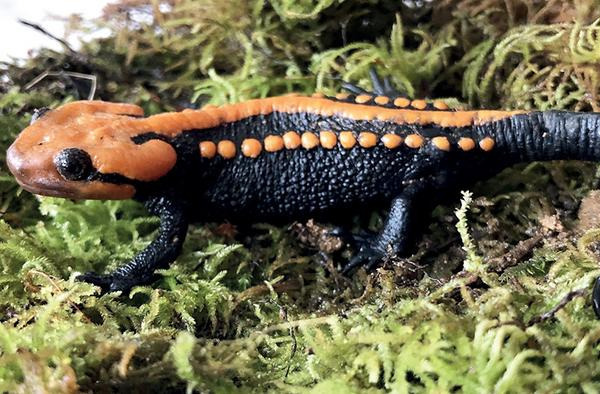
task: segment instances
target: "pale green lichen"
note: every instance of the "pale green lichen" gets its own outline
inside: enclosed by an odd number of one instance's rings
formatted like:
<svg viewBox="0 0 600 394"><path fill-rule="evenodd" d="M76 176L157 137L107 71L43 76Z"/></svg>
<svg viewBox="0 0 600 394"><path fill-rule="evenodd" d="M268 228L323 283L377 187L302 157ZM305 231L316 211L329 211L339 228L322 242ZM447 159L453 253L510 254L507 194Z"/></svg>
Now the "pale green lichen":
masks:
<svg viewBox="0 0 600 394"><path fill-rule="evenodd" d="M463 249L466 253L466 258L464 264L464 270L475 273L481 270L484 262L482 257L478 255L475 249L476 248L473 240L469 232L467 215L469 207L472 202L472 193L468 191L461 192L462 196L460 207L456 210L455 214L458 220L456 227L463 244Z"/></svg>

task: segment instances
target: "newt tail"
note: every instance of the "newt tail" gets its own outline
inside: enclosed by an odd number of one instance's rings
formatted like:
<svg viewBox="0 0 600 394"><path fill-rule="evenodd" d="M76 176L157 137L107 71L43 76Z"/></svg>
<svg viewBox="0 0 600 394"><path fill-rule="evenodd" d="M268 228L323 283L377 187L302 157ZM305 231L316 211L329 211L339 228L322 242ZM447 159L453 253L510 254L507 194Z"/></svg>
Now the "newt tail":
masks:
<svg viewBox="0 0 600 394"><path fill-rule="evenodd" d="M77 199L136 199L145 203L149 210L162 219L157 239L130 261L110 274L85 273L81 278L109 291L128 290L133 286L151 281L155 270L171 263L180 252L188 224L196 220L263 221L290 221L304 218L346 216L360 207L390 205L390 213L381 232L373 237L361 238L354 256L344 269L347 273L358 266L375 267L387 254L404 255L410 253L418 224L422 224L433 206L466 186L520 162L567 159L572 160L600 161L600 114L559 111L502 111L484 110L454 111L443 101L410 100L399 95L387 80L382 81L373 73L374 92L368 92L349 84L344 85L349 92L330 97L317 94L311 97L292 95L252 100L235 104L143 117L143 110L136 105L89 101L70 103L44 113L20 134L6 154L9 168L23 188L33 193ZM593 309L600 317L600 284L598 280L593 292Z"/></svg>

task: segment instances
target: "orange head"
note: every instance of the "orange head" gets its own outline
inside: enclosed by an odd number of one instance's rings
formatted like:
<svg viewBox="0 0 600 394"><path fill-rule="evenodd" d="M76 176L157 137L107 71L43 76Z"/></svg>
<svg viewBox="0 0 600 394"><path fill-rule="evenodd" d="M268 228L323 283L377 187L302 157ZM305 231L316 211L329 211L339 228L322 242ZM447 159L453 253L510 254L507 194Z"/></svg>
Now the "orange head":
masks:
<svg viewBox="0 0 600 394"><path fill-rule="evenodd" d="M121 199L130 198L136 193L134 183L157 180L172 169L177 159L176 152L169 143L156 139L137 144L131 137L152 131L142 117L143 111L139 106L98 101L80 101L66 104L56 109L45 112L28 127L22 131L7 151L7 165L21 186L32 193L77 199Z"/></svg>

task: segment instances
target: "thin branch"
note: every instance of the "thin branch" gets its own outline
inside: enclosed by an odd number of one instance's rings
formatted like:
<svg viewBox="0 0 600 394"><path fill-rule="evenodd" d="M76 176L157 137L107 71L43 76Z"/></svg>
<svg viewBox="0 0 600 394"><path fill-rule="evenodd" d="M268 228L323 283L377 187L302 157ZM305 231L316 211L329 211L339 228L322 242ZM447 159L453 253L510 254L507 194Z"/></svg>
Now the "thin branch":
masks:
<svg viewBox="0 0 600 394"><path fill-rule="evenodd" d="M571 301L577 297L585 296L588 292L588 288L580 289L568 292L559 302L557 305L547 312L539 316L535 317L529 322L529 326L545 321L553 317L558 311L562 309Z"/></svg>
<svg viewBox="0 0 600 394"><path fill-rule="evenodd" d="M24 19L18 19L19 22L24 25L33 28L33 29L38 31L54 40L58 42L63 46L70 52L74 54L77 54L77 52L71 48L71 47L66 41L62 39L57 37L39 25L38 24L23 20Z"/></svg>
<svg viewBox="0 0 600 394"><path fill-rule="evenodd" d="M88 95L88 100L93 100L97 87L97 79L95 75L90 74L86 74L75 72L61 71L57 72L53 71L46 71L39 75L26 85L24 86L24 90L29 90L34 86L47 77L52 76L60 77L63 76L90 80L91 82L90 91Z"/></svg>

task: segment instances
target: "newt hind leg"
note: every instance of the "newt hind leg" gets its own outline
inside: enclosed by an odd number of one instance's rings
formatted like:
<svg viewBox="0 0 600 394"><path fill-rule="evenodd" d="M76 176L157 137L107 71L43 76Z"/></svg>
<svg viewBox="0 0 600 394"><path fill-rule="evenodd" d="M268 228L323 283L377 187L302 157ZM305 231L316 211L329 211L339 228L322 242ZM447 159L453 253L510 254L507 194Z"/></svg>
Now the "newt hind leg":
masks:
<svg viewBox="0 0 600 394"><path fill-rule="evenodd" d="M421 213L424 213L423 205L419 201L420 189L409 188L405 190L397 197L392 202L388 217L380 233L371 237L367 237L361 236L355 237L356 245L356 254L352 257L347 265L342 269L342 273L347 274L361 266L368 270L372 270L379 265L384 257L388 255L407 255L411 251L416 234L417 220L422 217Z"/></svg>

